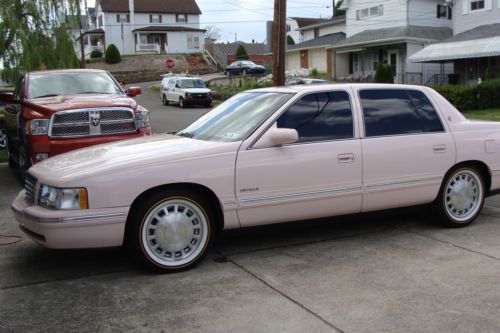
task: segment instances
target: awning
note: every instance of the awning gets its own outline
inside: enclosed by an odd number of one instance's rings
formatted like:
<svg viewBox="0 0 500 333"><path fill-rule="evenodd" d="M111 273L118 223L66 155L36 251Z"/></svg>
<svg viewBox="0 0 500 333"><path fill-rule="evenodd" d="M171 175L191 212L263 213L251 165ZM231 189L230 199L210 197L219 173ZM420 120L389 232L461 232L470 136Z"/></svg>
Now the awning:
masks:
<svg viewBox="0 0 500 333"><path fill-rule="evenodd" d="M428 62L438 62L462 59L466 59L487 57L500 56L500 36L494 37L472 40L432 44L408 57L408 61L413 63Z"/></svg>

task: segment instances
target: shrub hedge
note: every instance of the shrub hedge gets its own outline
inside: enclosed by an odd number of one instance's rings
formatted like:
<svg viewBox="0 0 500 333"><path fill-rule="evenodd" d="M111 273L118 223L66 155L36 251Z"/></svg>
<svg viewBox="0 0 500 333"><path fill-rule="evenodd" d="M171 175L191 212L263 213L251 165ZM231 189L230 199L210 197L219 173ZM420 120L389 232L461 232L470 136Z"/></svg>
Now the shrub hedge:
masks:
<svg viewBox="0 0 500 333"><path fill-rule="evenodd" d="M105 52L105 62L109 64L113 64L121 62L121 57L120 53L118 49L114 44L110 44L107 48Z"/></svg>
<svg viewBox="0 0 500 333"><path fill-rule="evenodd" d="M500 108L500 79L496 79L482 82L476 86L455 85L443 86L438 86L432 87L457 108L458 110L463 111L478 109Z"/></svg>
<svg viewBox="0 0 500 333"><path fill-rule="evenodd" d="M379 64L376 71L374 78L374 82L379 83L394 83L394 76L390 65L386 64Z"/></svg>
<svg viewBox="0 0 500 333"><path fill-rule="evenodd" d="M93 59L102 58L103 54L101 50L95 49L90 53L90 58Z"/></svg>

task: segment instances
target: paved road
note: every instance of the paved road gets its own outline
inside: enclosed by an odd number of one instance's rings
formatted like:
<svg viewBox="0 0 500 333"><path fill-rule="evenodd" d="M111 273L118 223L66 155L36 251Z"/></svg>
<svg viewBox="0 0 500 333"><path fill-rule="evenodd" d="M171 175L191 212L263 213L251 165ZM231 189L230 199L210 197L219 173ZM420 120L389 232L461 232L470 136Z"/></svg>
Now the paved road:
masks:
<svg viewBox="0 0 500 333"><path fill-rule="evenodd" d="M430 224L418 209L263 227L225 233L203 262L193 270L169 275L158 275L142 270L120 249L108 249L59 251L42 248L30 240L18 230L8 207L20 187L5 163L0 165L0 281L0 332L321 332L500 332L500 197L492 197L474 225L461 229L441 229Z"/></svg>
<svg viewBox="0 0 500 333"><path fill-rule="evenodd" d="M198 106L194 106L186 109L182 109L175 105L169 106L165 106L163 105L158 92L150 90L149 87L153 85L158 85L162 82L158 81L156 82L149 82L137 84L133 84L133 86L140 86L142 90L142 94L135 98L137 102L145 107L150 111L152 125L154 133L163 133L173 131L177 131L185 127L203 115L211 109ZM212 77L221 76L218 74L210 74L212 75L202 77L206 80Z"/></svg>

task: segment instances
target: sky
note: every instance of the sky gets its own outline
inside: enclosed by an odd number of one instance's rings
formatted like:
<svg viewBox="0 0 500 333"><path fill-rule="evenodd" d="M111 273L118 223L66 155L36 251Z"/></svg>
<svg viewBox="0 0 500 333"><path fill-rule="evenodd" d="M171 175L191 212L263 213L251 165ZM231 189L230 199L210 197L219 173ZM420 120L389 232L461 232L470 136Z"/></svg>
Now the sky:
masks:
<svg viewBox="0 0 500 333"><path fill-rule="evenodd" d="M266 38L266 21L273 19L273 14L274 0L198 0L196 1L202 12L200 19L200 25L202 29L208 26L215 26L219 28L221 36L220 41L234 41L235 37L240 41L250 42L254 40L257 42L263 42ZM308 1L298 0L287 0L287 17L331 17L332 8L332 0L312 0ZM88 0L89 7L94 6L94 0Z"/></svg>

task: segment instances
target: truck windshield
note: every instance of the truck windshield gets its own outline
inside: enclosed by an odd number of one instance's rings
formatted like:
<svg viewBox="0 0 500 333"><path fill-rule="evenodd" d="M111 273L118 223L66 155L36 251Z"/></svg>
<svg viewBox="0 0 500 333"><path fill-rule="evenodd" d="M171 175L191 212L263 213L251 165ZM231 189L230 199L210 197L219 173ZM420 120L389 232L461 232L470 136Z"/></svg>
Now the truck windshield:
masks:
<svg viewBox="0 0 500 333"><path fill-rule="evenodd" d="M27 93L27 98L38 98L63 95L86 94L123 94L120 88L115 82L107 73L91 72L67 72L63 73L49 73L31 74L28 82Z"/></svg>
<svg viewBox="0 0 500 333"><path fill-rule="evenodd" d="M288 93L254 92L247 92L238 94L203 116L186 128L177 133L177 135L201 140L210 141L231 142L244 140L249 135L259 126L272 114L278 110L283 104L291 98L292 94Z"/></svg>
<svg viewBox="0 0 500 333"><path fill-rule="evenodd" d="M204 81L200 79L183 79L185 80L181 80L181 88L206 88Z"/></svg>

